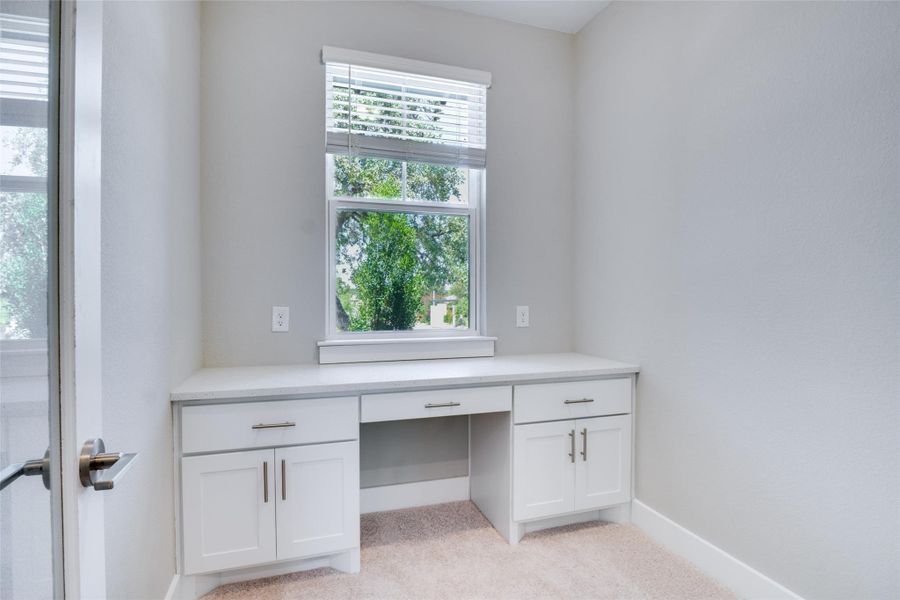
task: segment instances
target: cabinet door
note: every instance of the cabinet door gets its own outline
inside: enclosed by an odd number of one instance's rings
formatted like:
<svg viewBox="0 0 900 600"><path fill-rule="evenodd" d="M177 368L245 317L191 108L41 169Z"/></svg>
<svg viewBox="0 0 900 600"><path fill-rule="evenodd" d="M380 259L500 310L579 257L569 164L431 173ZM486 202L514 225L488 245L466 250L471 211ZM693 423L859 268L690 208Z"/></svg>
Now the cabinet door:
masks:
<svg viewBox="0 0 900 600"><path fill-rule="evenodd" d="M575 510L596 509L629 501L631 494L631 415L621 415L577 420L575 424L577 432L578 444L575 479Z"/></svg>
<svg viewBox="0 0 900 600"><path fill-rule="evenodd" d="M562 421L514 426L514 502L513 519L520 521L574 511L574 484L576 464L573 460L575 429L575 421Z"/></svg>
<svg viewBox="0 0 900 600"><path fill-rule="evenodd" d="M274 450L262 450L190 457L182 458L184 561L186 574L215 571L273 561L276 557Z"/></svg>
<svg viewBox="0 0 900 600"><path fill-rule="evenodd" d="M357 441L321 444L277 449L275 453L277 469L277 543L279 560L317 555L357 547L359 543L359 446Z"/></svg>

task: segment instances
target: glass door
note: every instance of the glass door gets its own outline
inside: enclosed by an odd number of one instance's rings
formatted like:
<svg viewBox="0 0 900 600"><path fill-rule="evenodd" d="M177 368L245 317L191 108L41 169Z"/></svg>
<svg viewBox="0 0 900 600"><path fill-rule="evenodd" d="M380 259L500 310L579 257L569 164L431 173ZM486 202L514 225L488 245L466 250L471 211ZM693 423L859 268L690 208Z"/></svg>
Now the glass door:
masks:
<svg viewBox="0 0 900 600"><path fill-rule="evenodd" d="M58 385L57 240L57 107L58 3L47 1L0 1L0 466L3 476L0 498L0 598L53 598L62 596L59 401Z"/></svg>

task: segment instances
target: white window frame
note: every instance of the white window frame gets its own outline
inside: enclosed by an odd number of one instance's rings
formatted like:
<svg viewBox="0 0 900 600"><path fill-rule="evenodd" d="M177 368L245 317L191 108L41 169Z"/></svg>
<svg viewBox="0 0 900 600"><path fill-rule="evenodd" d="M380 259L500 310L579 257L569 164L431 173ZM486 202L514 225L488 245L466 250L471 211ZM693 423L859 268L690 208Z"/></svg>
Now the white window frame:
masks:
<svg viewBox="0 0 900 600"><path fill-rule="evenodd" d="M395 200L338 196L334 194L334 155L326 153L325 186L327 208L325 312L326 338L318 343L320 363L361 362L437 358L493 356L495 338L486 336L486 289L485 229L486 169L468 169L468 205L407 200L404 182L403 198ZM465 329L421 329L361 332L340 331L337 327L336 292L337 267L336 240L337 210L348 208L384 212L407 212L467 216L469 221L469 327ZM490 73L457 67L325 46L322 52L322 63L338 62L469 82L490 87L491 79Z"/></svg>
<svg viewBox="0 0 900 600"><path fill-rule="evenodd" d="M349 362L365 362L369 360L400 360L414 358L434 358L492 356L495 338L484 336L486 319L485 284L485 228L484 224L485 170L469 169L467 178L468 192L468 205L458 205L428 201L390 200L338 196L334 194L334 170L333 155L326 155L327 234L326 239L326 340L319 342L320 362L344 362L339 355L345 355ZM467 216L469 221L469 327L465 329L425 329L398 331L346 332L338 329L335 300L337 272L336 235L337 212L341 209L356 209L383 212L408 212Z"/></svg>
<svg viewBox="0 0 900 600"><path fill-rule="evenodd" d="M46 357L48 339L34 338L0 340L0 356L5 358L0 360L0 371L6 373L12 366L12 372L18 374L22 369L29 374L36 370L37 374L46 376ZM50 135L49 99L36 92L34 97L29 98L13 97L3 97L0 103L1 120L4 127L43 129ZM0 175L0 192L13 193L38 194L44 195L48 204L48 210L52 210L50 193L47 176L31 175ZM50 65L48 56L47 71L48 80L45 95L50 93ZM52 151L52 142L49 138L47 144L48 151ZM48 301L48 310L53 308ZM9 364L4 365L4 360L8 360ZM51 27L50 35L54 35Z"/></svg>

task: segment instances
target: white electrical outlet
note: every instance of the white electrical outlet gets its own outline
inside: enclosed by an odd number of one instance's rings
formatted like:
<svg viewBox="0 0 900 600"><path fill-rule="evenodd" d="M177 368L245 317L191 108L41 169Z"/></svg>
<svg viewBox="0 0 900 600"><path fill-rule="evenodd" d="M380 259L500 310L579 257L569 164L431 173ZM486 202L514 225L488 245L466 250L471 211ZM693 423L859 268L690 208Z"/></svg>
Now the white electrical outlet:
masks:
<svg viewBox="0 0 900 600"><path fill-rule="evenodd" d="M529 327L529 306L516 306L516 327Z"/></svg>
<svg viewBox="0 0 900 600"><path fill-rule="evenodd" d="M289 332L289 307L283 306L273 306L272 311L272 332Z"/></svg>

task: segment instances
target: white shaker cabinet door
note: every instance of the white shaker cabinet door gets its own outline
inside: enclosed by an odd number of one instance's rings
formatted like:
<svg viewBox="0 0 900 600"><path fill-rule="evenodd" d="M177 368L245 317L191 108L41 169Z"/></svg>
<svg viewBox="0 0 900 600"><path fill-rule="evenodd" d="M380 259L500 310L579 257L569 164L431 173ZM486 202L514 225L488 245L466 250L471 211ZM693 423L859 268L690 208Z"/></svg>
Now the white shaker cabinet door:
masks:
<svg viewBox="0 0 900 600"><path fill-rule="evenodd" d="M279 560L312 556L358 547L359 539L359 445L356 441L276 449L277 503L277 543Z"/></svg>
<svg viewBox="0 0 900 600"><path fill-rule="evenodd" d="M520 521L572 512L574 508L575 448L575 420L551 422L514 426L514 488L513 517L515 521Z"/></svg>
<svg viewBox="0 0 900 600"><path fill-rule="evenodd" d="M188 457L182 459L184 559L186 574L216 571L274 561L276 557L274 450L261 450Z"/></svg>
<svg viewBox="0 0 900 600"><path fill-rule="evenodd" d="M588 510L601 508L628 502L631 496L631 414L575 420L578 453L576 460L575 489L575 511Z"/></svg>

